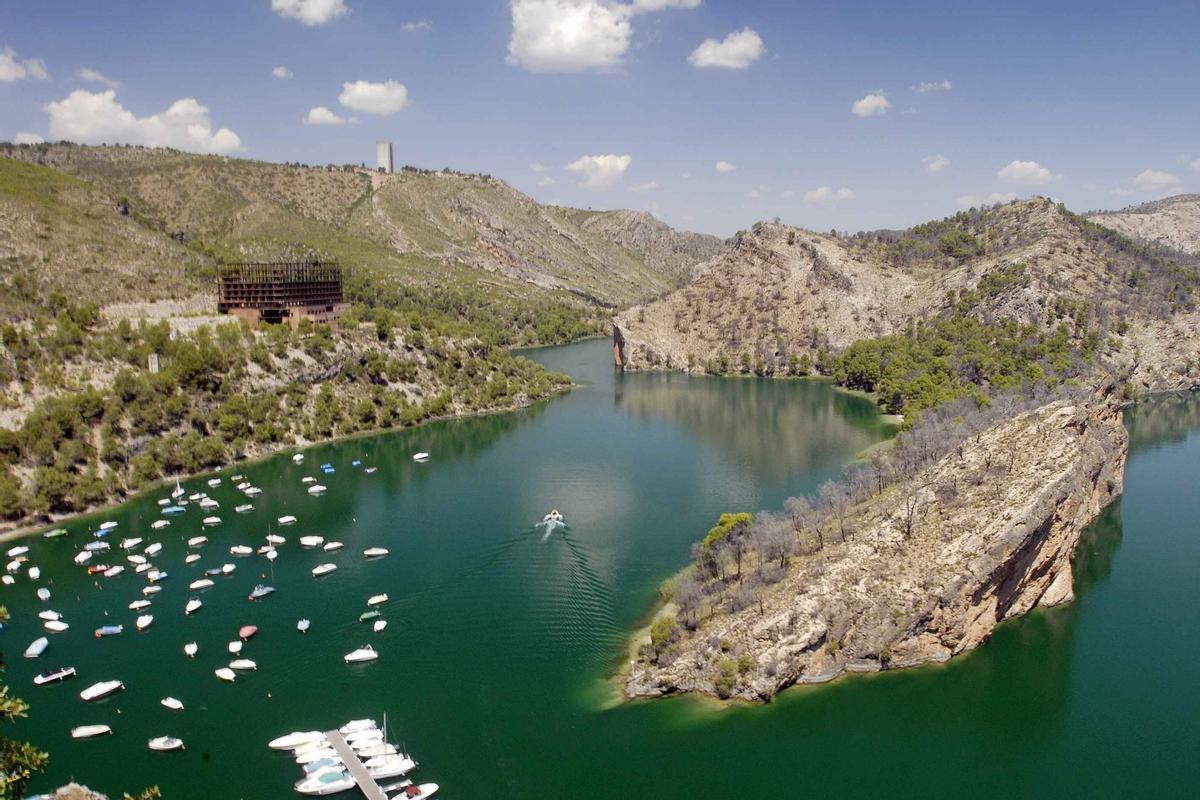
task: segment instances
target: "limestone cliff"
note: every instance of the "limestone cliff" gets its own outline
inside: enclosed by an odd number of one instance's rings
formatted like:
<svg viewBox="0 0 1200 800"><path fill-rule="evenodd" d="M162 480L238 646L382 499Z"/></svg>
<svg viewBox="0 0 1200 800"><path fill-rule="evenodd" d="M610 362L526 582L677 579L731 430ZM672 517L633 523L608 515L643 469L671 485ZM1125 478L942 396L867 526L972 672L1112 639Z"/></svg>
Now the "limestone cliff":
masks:
<svg viewBox="0 0 1200 800"><path fill-rule="evenodd" d="M1200 254L1200 194L1183 194L1115 211L1093 212L1087 216L1090 220L1118 231L1132 238L1173 248L1187 253Z"/></svg>
<svg viewBox="0 0 1200 800"><path fill-rule="evenodd" d="M691 691L764 701L789 685L827 681L847 672L876 671L945 660L985 643L998 623L1035 609L1073 600L1071 559L1084 527L1121 491L1128 438L1117 406L1103 401L1087 407L1059 401L1020 414L970 438L954 452L849 511L844 518L845 540L791 560L783 579L763 588L756 601L735 611L725 592L702 605L695 629L677 631L673 643L657 652L647 646L630 665L624 689L630 698ZM743 581L753 581L749 565Z"/></svg>

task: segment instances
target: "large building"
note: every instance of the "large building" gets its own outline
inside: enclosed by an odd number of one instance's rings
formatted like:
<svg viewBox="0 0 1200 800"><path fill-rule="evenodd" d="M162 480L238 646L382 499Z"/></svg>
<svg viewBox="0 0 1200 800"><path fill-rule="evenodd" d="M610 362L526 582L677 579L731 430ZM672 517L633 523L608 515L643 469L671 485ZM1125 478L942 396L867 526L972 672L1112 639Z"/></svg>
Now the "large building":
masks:
<svg viewBox="0 0 1200 800"><path fill-rule="evenodd" d="M219 312L236 315L253 324L261 322L284 323L297 327L304 318L320 323L329 323L338 318L347 307L343 298L341 266L333 262L304 262L244 263L221 266L219 273Z"/></svg>
<svg viewBox="0 0 1200 800"><path fill-rule="evenodd" d="M392 142L381 141L376 144L377 164L377 168L383 170L389 174L394 172L393 151Z"/></svg>

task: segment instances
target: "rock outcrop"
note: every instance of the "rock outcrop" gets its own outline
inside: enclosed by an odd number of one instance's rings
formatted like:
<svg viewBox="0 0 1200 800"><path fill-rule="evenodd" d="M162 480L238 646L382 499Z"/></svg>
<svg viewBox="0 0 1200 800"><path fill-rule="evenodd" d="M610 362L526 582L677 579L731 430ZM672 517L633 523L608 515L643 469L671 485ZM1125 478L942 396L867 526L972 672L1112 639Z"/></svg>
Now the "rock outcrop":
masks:
<svg viewBox="0 0 1200 800"><path fill-rule="evenodd" d="M1038 608L1073 600L1071 560L1082 531L1121 490L1128 442L1119 407L1104 400L1089 408L1060 401L1020 414L969 439L956 451L855 508L845 516L845 540L792 560L782 581L760 588L757 601L733 612L723 599L701 611L695 630L678 630L674 642L657 653L645 646L629 667L624 690L632 698L684 691L764 701L789 685L827 681L847 672L877 671L945 660L983 644L999 623Z"/></svg>
<svg viewBox="0 0 1200 800"><path fill-rule="evenodd" d="M1118 231L1132 238L1194 254L1200 254L1200 194L1183 194L1115 211L1095 212L1088 215L1088 219Z"/></svg>

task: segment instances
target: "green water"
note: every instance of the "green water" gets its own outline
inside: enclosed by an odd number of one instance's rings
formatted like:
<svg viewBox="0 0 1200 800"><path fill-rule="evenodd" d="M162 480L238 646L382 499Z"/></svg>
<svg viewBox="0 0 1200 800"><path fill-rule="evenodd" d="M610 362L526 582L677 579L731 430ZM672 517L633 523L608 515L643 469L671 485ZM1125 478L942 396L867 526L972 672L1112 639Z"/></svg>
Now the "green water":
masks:
<svg viewBox="0 0 1200 800"><path fill-rule="evenodd" d="M686 562L691 544L722 510L775 507L789 494L812 489L865 447L889 435L870 404L819 384L612 374L606 342L594 341L530 354L584 384L570 394L516 414L465 420L316 448L299 467L284 456L239 471L266 490L249 516L232 513L240 497L227 483L214 491L224 519L198 565L184 567L184 540L200 531L195 508L157 537L146 528L159 510L151 498L104 516L122 522L110 538L141 534L166 545L155 561L172 574L154 601L155 624L138 635L127 607L145 581L131 573L95 586L69 559L89 534L81 520L66 540L32 543L56 608L72 626L35 662L19 654L40 631L31 583L0 589L14 619L0 640L9 662L6 678L33 706L18 732L53 753L41 790L75 777L107 793L158 783L168 798L288 798L299 771L264 744L275 735L387 712L390 725L422 764L417 778L440 783L446 798L554 798L744 796L1196 796L1200 791L1197 586L1200 449L1200 404L1177 401L1166 414L1148 406L1130 417L1135 440L1124 501L1093 527L1077 566L1078 603L1003 626L988 646L947 666L856 679L788 692L766 708L720 708L691 697L610 706L608 676L660 581ZM269 521L289 512L299 517L275 567L276 596L252 605L244 598L266 563L257 557L232 559L229 544L261 542ZM262 628L243 653L260 667L231 686L211 674L228 661L225 645L248 622ZM204 568L236 560L239 570L206 593L200 613L184 618L187 584ZM388 592L387 630L377 635L356 620L369 594ZM108 677L125 680L128 691L97 704L83 705L77 691ZM60 687L32 687L36 671L74 664L81 677ZM86 742L69 740L69 727L98 721L113 725L115 736ZM338 555L300 549L296 539L309 532L347 543ZM547 537L531 525L553 506L562 510L571 527ZM369 641L382 653L375 664L347 667L340 656ZM144 742L165 733L186 739L186 753L150 753ZM92 628L116 620L128 625L123 636L94 640ZM307 496L299 479L311 473L330 489L321 500ZM375 544L391 548L388 559L366 563L360 550ZM328 559L341 568L322 580L309 577L310 568ZM181 645L195 639L202 649L195 661L183 657ZM158 705L169 694L185 701L182 714ZM380 468L373 476L350 467L356 457ZM307 636L293 629L302 615L314 621ZM409 460L417 449L434 454L425 466ZM326 460L338 468L332 476L316 470Z"/></svg>

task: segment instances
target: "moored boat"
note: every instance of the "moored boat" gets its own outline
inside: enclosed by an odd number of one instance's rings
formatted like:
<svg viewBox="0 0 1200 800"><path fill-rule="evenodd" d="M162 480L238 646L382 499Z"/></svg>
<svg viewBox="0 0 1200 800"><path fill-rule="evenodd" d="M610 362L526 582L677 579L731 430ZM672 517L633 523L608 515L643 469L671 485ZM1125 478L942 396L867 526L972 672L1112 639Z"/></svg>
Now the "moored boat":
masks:
<svg viewBox="0 0 1200 800"><path fill-rule="evenodd" d="M210 588L215 584L210 578L201 578L193 581L189 584L189 590L194 591L199 591Z"/></svg>
<svg viewBox="0 0 1200 800"><path fill-rule="evenodd" d="M386 593L382 593L370 597L367 602L368 606L377 606L387 602L389 598Z"/></svg>
<svg viewBox="0 0 1200 800"><path fill-rule="evenodd" d="M94 632L95 638L102 638L110 636L118 635L123 632L123 625L117 624L113 625L107 625L97 628Z"/></svg>
<svg viewBox="0 0 1200 800"><path fill-rule="evenodd" d="M189 548L197 548L202 546L208 542L208 538L205 536L196 536L188 539L187 544Z"/></svg>
<svg viewBox="0 0 1200 800"><path fill-rule="evenodd" d="M152 557L157 555L162 549L163 545L158 541L147 546L143 551L146 556Z"/></svg>
<svg viewBox="0 0 1200 800"><path fill-rule="evenodd" d="M51 633L60 633L68 630L69 626L68 624L59 620L44 621L44 628Z"/></svg>
<svg viewBox="0 0 1200 800"><path fill-rule="evenodd" d="M221 518L217 516L208 516L202 519L202 523L204 526L209 527L215 526L221 524Z"/></svg>
<svg viewBox="0 0 1200 800"><path fill-rule="evenodd" d="M315 577L320 577L336 570L337 566L332 563L323 563L312 569L311 574Z"/></svg>
<svg viewBox="0 0 1200 800"><path fill-rule="evenodd" d="M156 520L155 522L151 523L150 527L154 530L162 530L170 525L170 520Z"/></svg>
<svg viewBox="0 0 1200 800"><path fill-rule="evenodd" d="M248 556L253 554L253 548L246 545L235 545L230 547L229 554L236 556Z"/></svg>
<svg viewBox="0 0 1200 800"><path fill-rule="evenodd" d="M313 796L322 796L340 793L355 787L356 783L346 770L322 771L299 781L293 786L298 794Z"/></svg>
<svg viewBox="0 0 1200 800"><path fill-rule="evenodd" d="M236 679L236 673L231 669L227 667L223 667L215 670L214 673L219 679L228 682L234 682Z"/></svg>
<svg viewBox="0 0 1200 800"><path fill-rule="evenodd" d="M188 554L185 558L185 564L189 565L195 563L201 559L201 555L193 553L194 554Z"/></svg>
<svg viewBox="0 0 1200 800"><path fill-rule="evenodd" d="M189 657L194 657L198 651L198 644L195 642L191 642L186 644L185 644L183 649L185 654Z"/></svg>
<svg viewBox="0 0 1200 800"><path fill-rule="evenodd" d="M73 667L60 667L60 668L41 673L33 678L33 684L40 686L61 682L76 676L76 669Z"/></svg>
<svg viewBox="0 0 1200 800"><path fill-rule="evenodd" d="M321 547L324 543L324 537L317 535L308 535L300 537L299 542L303 547L310 548L314 548Z"/></svg>
<svg viewBox="0 0 1200 800"><path fill-rule="evenodd" d="M423 463L428 461L430 457L430 454L426 452L418 452L413 455L412 458L413 461L419 463Z"/></svg>
<svg viewBox="0 0 1200 800"><path fill-rule="evenodd" d="M311 625L310 619L300 619L297 623L297 630L302 633L304 633L308 631Z"/></svg>
<svg viewBox="0 0 1200 800"><path fill-rule="evenodd" d="M385 629L387 625L387 621L383 619L377 619L373 624L373 631L376 633L380 633Z"/></svg>
<svg viewBox="0 0 1200 800"><path fill-rule="evenodd" d="M48 601L51 596L50 590L45 587L39 587L36 592L38 599L44 602Z"/></svg>
<svg viewBox="0 0 1200 800"><path fill-rule="evenodd" d="M73 739L83 739L92 738L97 736L111 734L112 730L110 726L103 724L96 724L92 725L82 725L71 729L70 734Z"/></svg>
<svg viewBox="0 0 1200 800"><path fill-rule="evenodd" d="M277 518L277 523L282 526L286 526L294 524L298 519L293 515L285 515Z"/></svg>
<svg viewBox="0 0 1200 800"><path fill-rule="evenodd" d="M193 597L186 602L185 609L185 615L191 615L200 609L203 603L197 598Z"/></svg>
<svg viewBox="0 0 1200 800"><path fill-rule="evenodd" d="M324 543L323 550L326 552L334 552L339 550L343 548L344 544L339 541L332 541Z"/></svg>
<svg viewBox="0 0 1200 800"><path fill-rule="evenodd" d="M235 507L235 513L242 514L247 513L254 510L254 505L246 503L248 504L241 504Z"/></svg>
<svg viewBox="0 0 1200 800"><path fill-rule="evenodd" d="M43 636L36 639L26 648L23 654L25 658L36 658L41 656L46 649L49 643L48 638Z"/></svg>
<svg viewBox="0 0 1200 800"><path fill-rule="evenodd" d="M361 613L359 617L359 622L366 622L380 617L382 613L376 610L372 610Z"/></svg>
<svg viewBox="0 0 1200 800"><path fill-rule="evenodd" d="M167 736L154 737L148 741L148 748L155 751L169 751L185 749L184 743L179 738Z"/></svg>
<svg viewBox="0 0 1200 800"><path fill-rule="evenodd" d="M378 654L370 644L363 647L352 651L344 656L345 663L357 663L373 661L378 658Z"/></svg>
<svg viewBox="0 0 1200 800"><path fill-rule="evenodd" d="M238 637L243 640L247 640L255 636L258 631L258 627L255 625L244 625L239 628L238 633Z"/></svg>
<svg viewBox="0 0 1200 800"><path fill-rule="evenodd" d="M271 586L261 584L257 584L248 596L248 599L252 601L264 598L269 595L275 592L275 588Z"/></svg>
<svg viewBox="0 0 1200 800"><path fill-rule="evenodd" d="M242 671L247 671L256 670L257 668L256 662L250 659L240 658L231 661L228 666L232 669Z"/></svg>
<svg viewBox="0 0 1200 800"><path fill-rule="evenodd" d="M136 630L140 632L145 630L152 624L154 619L153 615L147 614L137 617L135 624Z"/></svg>
<svg viewBox="0 0 1200 800"><path fill-rule="evenodd" d="M108 696L124 689L124 684L118 680L99 681L80 692L80 698L86 702L91 702Z"/></svg>
<svg viewBox="0 0 1200 800"><path fill-rule="evenodd" d="M151 605L151 601L146 599L132 601L127 608L134 611L139 611Z"/></svg>
<svg viewBox="0 0 1200 800"><path fill-rule="evenodd" d="M271 749L282 750L289 750L314 742L319 742L325 739L324 734L318 731L300 731L290 733L270 741L267 746Z"/></svg>
<svg viewBox="0 0 1200 800"><path fill-rule="evenodd" d="M66 528L62 528L60 527L47 531L42 534L42 538L47 539L53 539L62 537L67 535L68 532Z"/></svg>
<svg viewBox="0 0 1200 800"><path fill-rule="evenodd" d="M379 547L373 547L363 550L363 556L368 559L375 558L380 558L389 554L389 550L387 548Z"/></svg>
<svg viewBox="0 0 1200 800"><path fill-rule="evenodd" d="M327 487L323 485L319 484L314 484L307 489L307 492L311 495L319 495L323 494L327 491Z"/></svg>
<svg viewBox="0 0 1200 800"><path fill-rule="evenodd" d="M160 702L162 706L172 710L180 711L184 709L184 704L178 699L171 697L165 697Z"/></svg>

